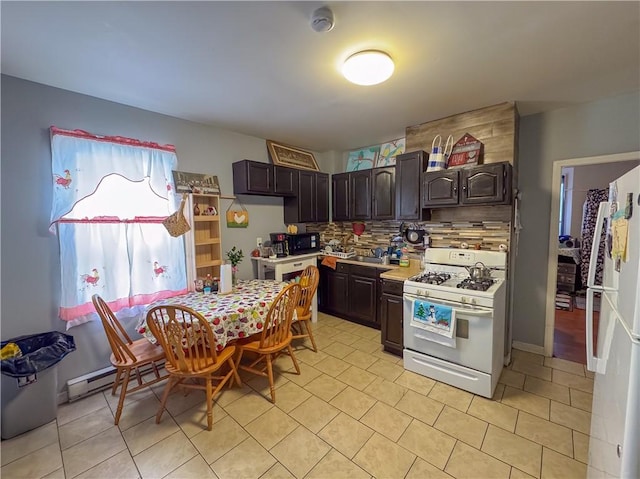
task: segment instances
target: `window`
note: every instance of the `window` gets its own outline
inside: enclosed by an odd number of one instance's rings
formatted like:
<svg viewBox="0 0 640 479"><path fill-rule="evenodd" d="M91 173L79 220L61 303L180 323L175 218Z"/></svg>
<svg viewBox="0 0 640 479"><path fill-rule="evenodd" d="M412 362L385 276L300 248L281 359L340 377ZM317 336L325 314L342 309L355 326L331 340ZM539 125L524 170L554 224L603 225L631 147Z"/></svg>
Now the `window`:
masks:
<svg viewBox="0 0 640 479"><path fill-rule="evenodd" d="M186 269L183 239L170 237L161 221L175 210L175 197L171 172L176 166L177 160L174 148L120 137L101 137L78 131L63 130L52 127L52 158L54 189L50 229L58 233L60 247L61 289L59 317L67 322L67 328L92 320L95 316L91 298L96 292L121 316L135 315L145 305L156 300L186 293Z"/></svg>

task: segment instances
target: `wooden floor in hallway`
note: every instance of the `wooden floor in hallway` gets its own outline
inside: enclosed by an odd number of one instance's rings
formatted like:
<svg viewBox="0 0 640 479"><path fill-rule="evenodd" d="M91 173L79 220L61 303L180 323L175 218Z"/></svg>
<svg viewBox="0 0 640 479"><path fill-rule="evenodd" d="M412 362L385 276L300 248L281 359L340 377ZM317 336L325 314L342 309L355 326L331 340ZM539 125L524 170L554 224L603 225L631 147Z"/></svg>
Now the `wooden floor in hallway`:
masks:
<svg viewBox="0 0 640 479"><path fill-rule="evenodd" d="M586 364L586 310L577 308L574 303L572 310L566 310L556 309L555 316L554 342L553 355L555 357L584 364ZM597 327L599 314L596 310L594 313L594 336L597 336Z"/></svg>

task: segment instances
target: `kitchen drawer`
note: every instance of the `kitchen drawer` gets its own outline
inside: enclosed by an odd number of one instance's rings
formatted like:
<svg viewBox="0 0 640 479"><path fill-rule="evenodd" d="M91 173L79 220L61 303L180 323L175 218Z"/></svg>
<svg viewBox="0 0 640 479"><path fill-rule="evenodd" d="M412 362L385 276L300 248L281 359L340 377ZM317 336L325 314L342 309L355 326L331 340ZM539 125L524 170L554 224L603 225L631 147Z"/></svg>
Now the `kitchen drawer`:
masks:
<svg viewBox="0 0 640 479"><path fill-rule="evenodd" d="M349 271L349 264L347 263L337 262L336 267L336 272L343 273L347 274Z"/></svg>
<svg viewBox="0 0 640 479"><path fill-rule="evenodd" d="M575 274L577 269L577 265L568 263L558 263L558 273L573 274Z"/></svg>
<svg viewBox="0 0 640 479"><path fill-rule="evenodd" d="M575 292L575 287L574 283L564 283L558 282L556 288L557 291L561 291L571 293Z"/></svg>
<svg viewBox="0 0 640 479"><path fill-rule="evenodd" d="M573 274L564 274L558 273L557 276L557 282L560 283L574 284L575 282L575 275Z"/></svg>
<svg viewBox="0 0 640 479"><path fill-rule="evenodd" d="M378 272L375 267L355 265L351 264L350 267L350 274L363 277L376 278Z"/></svg>
<svg viewBox="0 0 640 479"><path fill-rule="evenodd" d="M403 292L403 282L399 281L384 279L382 282L382 289L383 293L386 293L394 295L402 296Z"/></svg>

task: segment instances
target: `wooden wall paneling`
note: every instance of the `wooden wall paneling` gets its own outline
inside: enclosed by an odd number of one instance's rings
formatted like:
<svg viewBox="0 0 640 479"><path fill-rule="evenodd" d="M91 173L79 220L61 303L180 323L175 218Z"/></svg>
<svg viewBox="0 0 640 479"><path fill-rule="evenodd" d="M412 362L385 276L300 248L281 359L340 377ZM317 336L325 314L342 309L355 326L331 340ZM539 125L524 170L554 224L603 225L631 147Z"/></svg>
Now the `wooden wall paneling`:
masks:
<svg viewBox="0 0 640 479"><path fill-rule="evenodd" d="M515 141L517 129L517 112L512 101L500 104L424 123L406 128L406 151L412 151L422 149L430 153L433 139L438 134L443 137L443 146L448 135L452 135L455 142L466 133L471 134L484 144L483 164L504 161L508 161L513 164L517 147Z"/></svg>

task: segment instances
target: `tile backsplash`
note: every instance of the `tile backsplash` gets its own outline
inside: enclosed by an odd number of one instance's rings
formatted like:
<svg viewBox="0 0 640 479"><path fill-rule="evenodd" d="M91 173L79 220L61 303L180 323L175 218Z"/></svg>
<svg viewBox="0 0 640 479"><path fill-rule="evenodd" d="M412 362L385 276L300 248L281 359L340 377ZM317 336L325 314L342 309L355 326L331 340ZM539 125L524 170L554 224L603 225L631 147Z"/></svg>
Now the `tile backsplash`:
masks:
<svg viewBox="0 0 640 479"><path fill-rule="evenodd" d="M472 250L478 244L482 250L497 250L500 243L509 246L510 222L486 221L484 222L438 223L428 222L414 222L409 224L423 229L428 233L431 239L431 247L450 247L459 248L462 243L466 242ZM356 242L351 241L349 244L353 246L359 254L367 254L372 248L389 246L392 238L399 235L400 227L402 223L397 221L365 221L365 229ZM342 241L347 234L352 235L352 222L335 222L331 223L306 223L307 231L320 233L322 246L334 239ZM409 252L418 253L422 249L407 243Z"/></svg>

